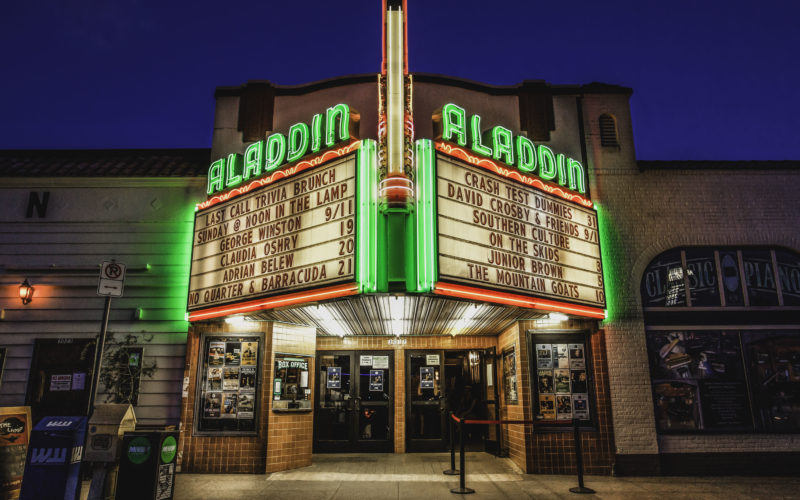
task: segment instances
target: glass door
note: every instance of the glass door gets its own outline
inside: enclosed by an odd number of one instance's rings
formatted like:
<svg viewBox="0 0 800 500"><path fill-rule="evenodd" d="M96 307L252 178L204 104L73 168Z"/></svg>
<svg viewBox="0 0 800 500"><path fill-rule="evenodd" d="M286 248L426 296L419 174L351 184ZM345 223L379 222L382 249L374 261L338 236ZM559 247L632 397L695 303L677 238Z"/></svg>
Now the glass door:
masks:
<svg viewBox="0 0 800 500"><path fill-rule="evenodd" d="M338 351L338 352L317 352L317 372L315 416L314 421L314 452L393 452L393 351Z"/></svg>
<svg viewBox="0 0 800 500"><path fill-rule="evenodd" d="M318 375L316 384L317 402L315 409L314 428L314 452L352 452L355 423L354 413L356 411L355 390L351 375L353 373L354 357L352 352L319 352L317 356L317 371Z"/></svg>
<svg viewBox="0 0 800 500"><path fill-rule="evenodd" d="M356 385L357 431L355 438L355 451L364 452L393 452L393 422L394 418L393 405L393 390L394 380L393 351L357 351L358 381Z"/></svg>
<svg viewBox="0 0 800 500"><path fill-rule="evenodd" d="M429 350L427 351L406 351L406 368L407 414L406 429L407 451L411 452L424 451L443 451L447 449L447 421L444 379L444 350Z"/></svg>

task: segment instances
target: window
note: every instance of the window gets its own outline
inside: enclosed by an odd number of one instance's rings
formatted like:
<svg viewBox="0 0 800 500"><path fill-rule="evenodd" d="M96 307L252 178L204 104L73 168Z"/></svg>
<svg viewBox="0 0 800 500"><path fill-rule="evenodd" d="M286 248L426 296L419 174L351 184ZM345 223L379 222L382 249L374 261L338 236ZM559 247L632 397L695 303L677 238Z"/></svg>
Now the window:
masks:
<svg viewBox="0 0 800 500"><path fill-rule="evenodd" d="M614 117L608 114L602 114L599 118L599 127L600 131L601 145L605 147L619 147L616 120Z"/></svg>
<svg viewBox="0 0 800 500"><path fill-rule="evenodd" d="M800 255L790 250L758 247L688 247L668 250L654 259L645 271L640 287L647 331L646 335L656 424L659 433L716 432L800 432L800 285ZM670 273L681 276L681 280L663 282Z"/></svg>
<svg viewBox="0 0 800 500"><path fill-rule="evenodd" d="M196 431L201 434L256 435L259 410L259 388L261 376L261 349L263 345L261 335L249 335L206 336L202 339L199 364L198 387L196 406Z"/></svg>

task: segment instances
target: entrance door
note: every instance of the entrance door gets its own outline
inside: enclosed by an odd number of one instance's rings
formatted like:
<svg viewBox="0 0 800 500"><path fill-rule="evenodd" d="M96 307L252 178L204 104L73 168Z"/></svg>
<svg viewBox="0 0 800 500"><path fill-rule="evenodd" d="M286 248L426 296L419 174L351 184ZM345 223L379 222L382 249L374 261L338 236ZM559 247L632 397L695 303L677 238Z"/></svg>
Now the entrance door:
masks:
<svg viewBox="0 0 800 500"><path fill-rule="evenodd" d="M407 451L411 452L424 451L444 451L447 447L447 401L445 393L445 387L444 368L445 358L443 350L429 350L425 351L406 351L406 373L407 408L406 433Z"/></svg>
<svg viewBox="0 0 800 500"><path fill-rule="evenodd" d="M26 404L31 406L32 420L36 422L45 416L75 416L88 415L89 395L94 361L96 341L94 338L82 339L62 338L64 339L36 339L33 354L26 398Z"/></svg>
<svg viewBox="0 0 800 500"><path fill-rule="evenodd" d="M393 452L393 367L393 351L319 351L317 355L317 368L316 399L314 425L314 452Z"/></svg>
<svg viewBox="0 0 800 500"><path fill-rule="evenodd" d="M469 419L497 419L496 364L494 360L494 348L484 350L410 351L406 355L407 378L407 451L445 451L449 445L449 411ZM466 448L471 451L484 451L496 453L499 448L498 441L499 432L497 425L474 424L465 428Z"/></svg>

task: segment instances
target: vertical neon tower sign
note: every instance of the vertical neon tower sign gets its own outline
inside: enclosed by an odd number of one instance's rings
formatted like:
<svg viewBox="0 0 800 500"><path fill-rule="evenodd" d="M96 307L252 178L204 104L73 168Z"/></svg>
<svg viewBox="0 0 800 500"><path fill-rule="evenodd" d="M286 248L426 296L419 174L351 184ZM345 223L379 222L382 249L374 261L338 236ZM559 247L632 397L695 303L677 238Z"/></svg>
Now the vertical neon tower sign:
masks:
<svg viewBox="0 0 800 500"><path fill-rule="evenodd" d="M407 4L406 0L384 0L383 39L383 59L379 84L379 126L378 135L380 143L381 199L390 207L405 208L413 195L412 185L413 129L411 91L411 78L408 73L407 54L406 12Z"/></svg>

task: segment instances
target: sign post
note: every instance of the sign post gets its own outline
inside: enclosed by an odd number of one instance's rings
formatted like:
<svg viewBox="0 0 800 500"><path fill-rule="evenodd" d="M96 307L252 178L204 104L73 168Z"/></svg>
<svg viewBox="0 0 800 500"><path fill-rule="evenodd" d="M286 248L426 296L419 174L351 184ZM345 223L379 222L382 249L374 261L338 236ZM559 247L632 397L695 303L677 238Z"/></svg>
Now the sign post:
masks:
<svg viewBox="0 0 800 500"><path fill-rule="evenodd" d="M90 389L89 406L89 415L91 416L94 408L95 394L99 378L99 373L101 365L111 306L111 296L122 297L124 280L126 266L120 263L116 263L113 259L110 261L106 261L102 263L97 293L106 297L100 333L97 343L94 361L94 365Z"/></svg>

